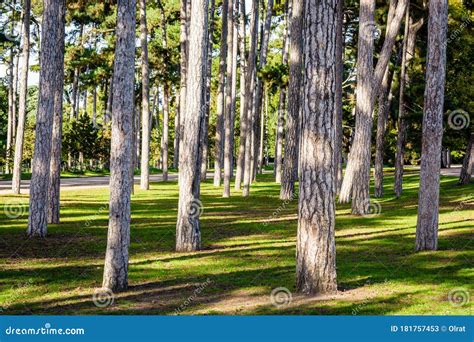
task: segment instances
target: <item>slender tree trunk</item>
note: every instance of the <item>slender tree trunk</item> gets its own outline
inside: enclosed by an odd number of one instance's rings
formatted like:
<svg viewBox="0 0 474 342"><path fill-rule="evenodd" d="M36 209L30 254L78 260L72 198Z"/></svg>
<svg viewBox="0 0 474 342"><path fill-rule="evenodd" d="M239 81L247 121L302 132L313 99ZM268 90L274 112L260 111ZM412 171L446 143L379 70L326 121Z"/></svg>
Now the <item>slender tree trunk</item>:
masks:
<svg viewBox="0 0 474 342"><path fill-rule="evenodd" d="M186 85L188 62L188 57L190 44L188 39L189 35L189 19L191 7L191 0L180 0L180 57L181 55L180 64L180 84L179 107L178 115L175 119L174 163L174 168L178 169L179 165L181 145L180 142L184 127L182 125L184 115L180 114L185 111L186 105L186 94L187 90Z"/></svg>
<svg viewBox="0 0 474 342"><path fill-rule="evenodd" d="M470 183L471 181L472 173L474 165L474 133L470 131L469 130L468 144L463 162L463 163L458 184L461 185L466 185Z"/></svg>
<svg viewBox="0 0 474 342"><path fill-rule="evenodd" d="M356 117L356 124L354 140L352 145L348 163L339 198L341 203L348 202L352 194L352 213L358 215L363 215L369 212L370 204L369 188L370 182L371 150L371 134L373 123L372 113L375 99L378 95L381 85L401 23L408 0L399 0L385 38L375 70L373 70L374 24L374 18L375 4L373 0L363 0L360 5L358 61Z"/></svg>
<svg viewBox="0 0 474 342"><path fill-rule="evenodd" d="M234 0L229 0L228 7L227 34L227 50L226 73L225 101L224 122L224 182L223 197L230 197L230 184L233 171L232 158L233 151L232 150L233 131L231 131L233 118L232 112L233 100L232 95L233 83L232 85L233 77L233 53L234 45L233 41L234 35Z"/></svg>
<svg viewBox="0 0 474 342"><path fill-rule="evenodd" d="M204 97L206 72L207 52L206 39L208 32L208 0L195 0L191 8L189 39L194 43L189 45L189 62L187 74L187 93L186 106L183 112L183 128L182 145L184 153L180 153L179 186L179 197L178 214L176 230L176 251L183 252L199 250L201 245L200 226L199 215L202 209L202 205L199 199L200 195L200 167L199 144L202 120L205 114Z"/></svg>
<svg viewBox="0 0 474 342"><path fill-rule="evenodd" d="M448 5L446 0L430 0L429 5L428 36L428 45L424 110L423 119L422 148L417 226L416 231L416 250L436 250L438 245L439 192L440 155L443 130L443 114L445 79L446 57L446 38L448 11Z"/></svg>
<svg viewBox="0 0 474 342"><path fill-rule="evenodd" d="M407 114L406 109L405 90L409 83L408 67L410 62L414 55L416 35L423 23L423 18L418 22L412 25L412 20L410 17L409 6L407 6L405 25L405 33L403 47L402 64L400 80L399 109L398 123L397 142L395 161L395 173L394 190L396 197L400 197L402 193L403 187L404 157L404 152L407 134L407 127L405 118Z"/></svg>
<svg viewBox="0 0 474 342"><path fill-rule="evenodd" d="M114 84L112 118L111 165L110 188L108 237L103 278L103 287L115 291L125 290L128 286L128 252L130 240L130 230L131 210L130 206L132 185L131 181L132 147L133 143L134 83L135 32L136 0L118 0L117 8L116 43L114 65Z"/></svg>
<svg viewBox="0 0 474 342"><path fill-rule="evenodd" d="M254 120L252 107L253 103L253 96L255 84L256 70L256 54L258 30L258 0L252 0L252 4L250 28L250 43L248 60L247 65L246 92L246 99L249 100L244 102L244 111L247 116L247 132L245 142L243 188L242 197L249 197L250 185L252 178L252 132L254 132Z"/></svg>
<svg viewBox="0 0 474 342"><path fill-rule="evenodd" d="M31 0L25 0L24 5L24 13L22 27L22 42L23 42L21 59L19 61L21 64L20 78L19 101L18 120L16 138L15 148L14 165L12 183L12 190L14 194L19 194L21 186L21 169L23 154L24 138L26 115L27 92L28 86L29 53L30 49L30 22Z"/></svg>
<svg viewBox="0 0 474 342"><path fill-rule="evenodd" d="M260 140L261 130L260 126L264 124L261 120L262 103L263 95L263 83L261 79L257 77L256 94L254 101L254 110L255 124L253 125L254 133L254 142L253 146L254 156L254 177L258 171L258 173L262 173L262 160L259 160ZM259 69L262 69L266 65L270 35L271 24L273 12L274 0L268 0L265 20L262 33L259 63Z"/></svg>
<svg viewBox="0 0 474 342"><path fill-rule="evenodd" d="M286 85L280 87L280 93L279 102L275 144L275 177L276 183L280 184L281 183L283 164L283 142L284 138L285 116L286 111L287 91ZM284 35L282 57L282 64L284 65L288 64L288 48L287 44L289 44L288 33L288 13L289 5L287 1L286 8L286 25ZM260 146L262 151L263 146Z"/></svg>
<svg viewBox="0 0 474 342"><path fill-rule="evenodd" d="M14 128L13 124L14 118L14 109L13 92L14 56L14 52L12 47L10 50L10 58L7 75L8 75L8 113L7 132L6 153L5 164L6 168L5 169L5 173L10 174L10 156L12 148L13 138L13 132Z"/></svg>
<svg viewBox="0 0 474 342"><path fill-rule="evenodd" d="M111 121L111 117L113 105L113 98L114 86L113 81L114 83L114 76L112 73L112 75L109 82L110 86L109 87L108 97L106 111L104 114L104 119L105 127Z"/></svg>
<svg viewBox="0 0 474 342"><path fill-rule="evenodd" d="M302 127L301 166L302 170L300 183L297 250L296 260L297 266L297 291L308 294L332 293L337 292L336 271L335 224L335 192L336 188L334 166L335 130L334 123L335 110L336 50L335 46L336 40L337 0L318 1L314 0L306 0L305 12L304 47L305 65L303 126Z"/></svg>
<svg viewBox="0 0 474 342"><path fill-rule="evenodd" d="M303 39L303 20L305 1L293 0L290 21L290 46L288 100L288 113L286 125L285 142L285 155L283 169L283 174L280 195L281 200L287 200L293 198L295 191L295 184L298 174L298 159L300 140L300 118L302 107L302 97L301 90L302 86Z"/></svg>
<svg viewBox="0 0 474 342"><path fill-rule="evenodd" d="M215 0L211 0L210 3L209 26L209 31L207 39L207 49L208 47L207 55L206 76L205 111L205 116L203 129L203 133L201 139L200 145L202 158L201 163L201 181L205 181L207 179L207 175L209 152L209 127L211 90L212 68L213 37L214 28L215 12Z"/></svg>
<svg viewBox="0 0 474 342"><path fill-rule="evenodd" d="M229 8L232 7L228 5L230 0L223 0L222 11L222 24L220 48L219 77L219 81L217 99L217 115L216 124L215 153L214 176L214 186L220 186L222 175L223 155L225 134L224 127L225 103L225 91L226 87L225 82L227 65L228 43L228 20Z"/></svg>
<svg viewBox="0 0 474 342"><path fill-rule="evenodd" d="M163 181L168 181L168 156L169 134L169 106L170 92L170 88L169 84L165 83L163 87L163 124L161 152L162 158L162 167Z"/></svg>
<svg viewBox="0 0 474 342"><path fill-rule="evenodd" d="M58 47L58 42L64 29L65 21L63 8L65 5L64 0L45 0L44 2L41 43L40 74L40 81L38 105L36 120L36 128L34 154L32 165L32 176L30 184L30 199L28 228L27 232L29 236L45 237L47 233L48 193L50 173L51 153L51 138L53 131L53 119L55 111L55 104L58 93L60 79L59 75L64 67L63 62L64 51Z"/></svg>
<svg viewBox="0 0 474 342"><path fill-rule="evenodd" d="M140 170L141 168L140 189L149 190L149 166L150 144L150 136L151 130L149 126L150 120L150 109L149 100L150 96L149 73L148 50L148 43L147 38L148 34L147 23L146 4L146 0L139 0L140 12L140 33L141 55L141 70L142 92L142 110L141 115L142 119L141 164ZM162 24L165 25L164 21Z"/></svg>
<svg viewBox="0 0 474 342"><path fill-rule="evenodd" d="M334 154L336 190L336 194L339 194L342 183L342 167L343 131L343 100L342 96L343 92L344 57L344 35L343 31L344 21L344 0L337 1L337 15L336 38L336 91L335 95L336 107L335 118L336 140Z"/></svg>
<svg viewBox="0 0 474 342"><path fill-rule="evenodd" d="M92 118L93 126L96 130L97 126L97 87L95 84L93 87L93 91L92 98L93 96L92 111Z"/></svg>
<svg viewBox="0 0 474 342"><path fill-rule="evenodd" d="M56 45L59 55L59 59L58 63L61 67L56 74L57 79L55 82L56 87L54 97L54 110L51 154L48 196L48 223L53 224L60 224L60 187L62 136L63 108L64 76L64 61L65 39L65 23L66 5L64 0L61 0L60 7L60 15L62 23L59 28Z"/></svg>
<svg viewBox="0 0 474 342"><path fill-rule="evenodd" d="M246 34L245 15L246 17L245 8L245 1L241 0L240 3L239 26L239 39L240 61L240 140L238 154L235 182L235 189L239 190L243 181L245 162L245 150L248 127L246 107L247 96L246 92L247 65L246 60Z"/></svg>

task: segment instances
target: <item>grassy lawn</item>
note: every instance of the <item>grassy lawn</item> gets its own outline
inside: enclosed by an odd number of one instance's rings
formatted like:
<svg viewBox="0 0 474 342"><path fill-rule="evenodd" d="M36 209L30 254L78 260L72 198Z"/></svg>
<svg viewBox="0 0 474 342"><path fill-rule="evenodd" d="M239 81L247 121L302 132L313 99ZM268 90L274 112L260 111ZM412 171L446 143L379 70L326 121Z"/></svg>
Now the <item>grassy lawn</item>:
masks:
<svg viewBox="0 0 474 342"><path fill-rule="evenodd" d="M337 205L337 265L339 293L335 296L310 298L293 293L291 304L280 306L273 305L269 297L273 289L284 286L294 293L295 274L296 200L285 203L278 200L279 188L270 175L260 176L248 199L242 198L236 191L230 199L221 199L221 189L215 189L210 181L202 185L203 213L201 217L203 252L180 254L173 252L178 191L176 182L154 183L147 193L136 188L133 197L129 276L130 287L127 292L116 294L112 305L100 308L93 303L94 290L101 286L107 231L107 214L108 192L107 188L62 191L62 224L49 226L49 238L29 240L25 236L27 221L27 196L0 196L0 205L7 211L0 214L0 306L5 314L295 314L343 314L347 315L398 314L474 314L472 301L464 306L454 306L447 298L452 290L467 291L474 295L474 184L458 188L455 177L442 177L440 215L439 251L414 253L418 187L417 172L406 172L404 195L399 199L393 198L391 173L386 176L385 198L376 201L380 213L367 217L352 217L349 205Z"/></svg>

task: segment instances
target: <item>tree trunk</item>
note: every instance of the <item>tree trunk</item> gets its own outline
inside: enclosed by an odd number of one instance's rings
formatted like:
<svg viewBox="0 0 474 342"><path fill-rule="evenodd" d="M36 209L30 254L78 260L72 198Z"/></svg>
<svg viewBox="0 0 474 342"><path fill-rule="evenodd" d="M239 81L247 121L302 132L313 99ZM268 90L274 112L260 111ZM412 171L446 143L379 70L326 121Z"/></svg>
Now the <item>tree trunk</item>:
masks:
<svg viewBox="0 0 474 342"><path fill-rule="evenodd" d="M410 62L414 55L415 43L417 31L421 28L423 22L422 18L417 24L412 24L412 20L410 16L409 6L407 6L405 24L405 28L402 61L402 65L400 79L399 108L398 124L397 141L395 161L395 170L394 191L397 198L400 197L403 189L404 154L404 150L408 127L407 127L405 118L406 114L405 94L405 90L409 83L409 78L407 69Z"/></svg>
<svg viewBox="0 0 474 342"><path fill-rule="evenodd" d="M470 131L469 134L468 140L468 144L463 162L463 163L458 184L461 185L466 185L470 183L471 181L472 173L474 165L474 133Z"/></svg>
<svg viewBox="0 0 474 342"><path fill-rule="evenodd" d="M5 173L10 174L10 157L12 149L14 125L13 126L14 118L15 109L14 111L15 104L14 101L13 89L14 77L13 78L14 70L14 51L12 47L10 50L10 59L7 72L8 78L8 115L7 130L6 153L5 164L6 168L5 169Z"/></svg>
<svg viewBox="0 0 474 342"><path fill-rule="evenodd" d="M163 181L168 181L168 156L169 134L169 108L170 90L170 86L165 82L163 89L163 124L161 152L162 158L162 169Z"/></svg>
<svg viewBox="0 0 474 342"><path fill-rule="evenodd" d="M255 140L253 146L255 164L253 170L255 177L256 171L261 174L262 170L262 162L259 158L261 128L260 126L264 124L261 120L263 89L263 83L261 79L257 77L256 94L254 100L254 109L255 124L253 125L254 133L254 138ZM268 0L265 20L262 33L259 61L259 70L263 68L266 64L267 58L270 35L271 24L273 12L274 0Z"/></svg>
<svg viewBox="0 0 474 342"><path fill-rule="evenodd" d="M96 130L97 126L97 87L95 84L93 87L93 99L92 116L92 120L93 126Z"/></svg>
<svg viewBox="0 0 474 342"><path fill-rule="evenodd" d="M208 33L208 0L195 0L191 8L190 21L189 40L194 43L189 45L189 60L186 83L187 93L186 106L183 112L183 121L182 149L187 153L180 153L179 184L179 197L178 214L176 230L176 251L185 252L199 250L201 245L200 225L199 216L202 209L200 199L200 166L199 145L202 120L205 114L204 97L206 72L207 52L206 38Z"/></svg>
<svg viewBox="0 0 474 342"><path fill-rule="evenodd" d="M65 27L64 20L66 12L66 6L63 0L60 5L60 16L62 21L62 25L60 25L57 37L56 47L59 53L59 59L58 64L60 64L61 68L59 68L56 75L57 79L55 83L56 87L54 97L54 106L53 129L51 143L51 156L49 182L48 195L48 223L55 224L60 224L60 187L62 136L63 108L64 76L64 62L65 40Z"/></svg>
<svg viewBox="0 0 474 342"><path fill-rule="evenodd" d="M150 107L149 103L150 95L149 77L148 45L147 38L148 34L147 23L146 4L146 0L139 0L140 14L140 34L141 56L141 68L142 94L142 110L141 115L142 119L141 164L140 170L141 168L140 189L149 190L149 166L150 144L150 136L151 130L149 126L150 122Z"/></svg>
<svg viewBox="0 0 474 342"><path fill-rule="evenodd" d="M180 85L179 106L179 110L177 118L175 118L175 130L174 153L174 168L178 169L179 165L181 145L180 143L182 134L184 128L182 125L184 115L180 114L185 111L186 105L186 94L187 90L186 86L187 82L186 80L187 76L189 45L189 19L191 7L191 0L180 0L180 57L181 55L180 64Z"/></svg>
<svg viewBox="0 0 474 342"><path fill-rule="evenodd" d="M252 4L250 28L250 43L248 60L247 65L246 90L246 99L249 100L244 102L244 111L247 116L247 132L245 142L243 188L242 197L249 197L250 185L252 178L252 132L254 132L254 120L252 107L253 103L253 97L255 84L256 70L256 54L258 30L258 0L252 0Z"/></svg>
<svg viewBox="0 0 474 342"><path fill-rule="evenodd" d="M114 65L114 84L112 118L111 165L110 188L108 237L103 278L103 287L115 291L125 290L128 286L128 250L130 241L131 199L131 170L132 158L134 103L134 73L136 6L136 0L118 0L117 8L116 43Z"/></svg>
<svg viewBox="0 0 474 342"><path fill-rule="evenodd" d="M51 138L53 130L53 119L55 111L55 104L60 84L60 75L64 67L63 61L64 51L58 47L58 42L64 29L65 22L64 13L65 0L45 0L44 4L41 43L40 74L40 82L35 139L34 154L32 165L32 175L30 185L29 219L27 232L29 236L45 237L47 233L48 193L50 173L51 153Z"/></svg>
<svg viewBox="0 0 474 342"><path fill-rule="evenodd" d="M275 151L275 177L276 183L281 184L283 162L283 142L284 138L285 116L286 111L287 91L286 85L280 87L280 91L278 113L276 132ZM286 19L286 24L284 34L282 57L282 64L287 66L288 62L288 48L287 44L289 44L288 33L288 19ZM288 1L286 5L286 13L285 17L288 18ZM262 146L260 146L261 152L262 150Z"/></svg>
<svg viewBox="0 0 474 342"><path fill-rule="evenodd" d="M245 0L240 0L239 27L239 36L240 70L240 140L238 154L235 182L235 189L238 190L241 188L241 184L243 180L245 161L245 150L247 133L248 127L246 107L245 103L247 102L246 87L247 68L246 57L246 45L245 4Z"/></svg>
<svg viewBox="0 0 474 342"><path fill-rule="evenodd" d="M373 0L363 0L360 6L358 61L357 78L356 123L354 141L352 145L339 199L341 203L348 202L352 194L352 213L358 215L368 214L370 207L370 197L369 193L371 156L371 134L373 123L372 113L375 99L378 94L391 54L396 37L398 33L408 0L399 0L388 29L375 71L373 70L374 30L374 18L375 4Z"/></svg>
<svg viewBox="0 0 474 342"><path fill-rule="evenodd" d="M343 92L344 57L344 36L343 32L344 20L344 0L337 1L337 15L336 38L336 85L335 102L336 100L335 115L336 143L334 153L334 158L336 189L336 194L339 194L342 183L342 167L343 131L343 100L342 96Z"/></svg>
<svg viewBox="0 0 474 342"><path fill-rule="evenodd" d="M297 271L297 291L307 294L333 293L337 291L336 271L335 224L335 180L334 165L335 129L334 125L335 105L336 58L335 54L337 9L337 0L328 0L323 2L315 0L306 0L305 13L304 45L305 65L303 126L302 127L301 166L302 170L300 184L296 265Z"/></svg>
<svg viewBox="0 0 474 342"><path fill-rule="evenodd" d="M428 36L428 44L425 93L422 136L422 148L417 226L416 231L416 250L436 250L438 237L439 199L439 182L441 146L443 130L443 114L445 79L446 55L446 38L448 11L448 5L446 0L430 0L429 5Z"/></svg>
<svg viewBox="0 0 474 342"><path fill-rule="evenodd" d="M234 41L233 43L234 33L234 0L229 0L228 7L227 34L227 50L226 73L225 101L224 122L224 182L223 197L230 197L230 184L233 171L232 159L233 149L232 151L233 129L232 131L233 113L232 109L233 105L233 97L232 99L233 86L232 81L234 80L233 73L234 69L233 64Z"/></svg>
<svg viewBox="0 0 474 342"><path fill-rule="evenodd" d="M217 100L217 112L216 127L215 150L214 179L214 186L220 186L221 182L222 174L223 154L225 134L224 130L225 92L226 87L225 85L225 81L227 65L227 60L228 20L228 14L230 6L229 5L229 0L223 0L222 11L222 24L220 48L219 77Z"/></svg>
<svg viewBox="0 0 474 342"><path fill-rule="evenodd" d="M298 159L300 140L300 119L302 107L302 95L301 90L302 86L303 46L303 27L304 1L293 0L290 21L290 44L289 75L288 98L288 112L286 125L285 142L285 153L283 169L283 174L280 195L281 200L288 200L294 197L295 191L295 184L298 174Z"/></svg>
<svg viewBox="0 0 474 342"><path fill-rule="evenodd" d="M209 25L209 31L207 39L207 54L206 77L205 108L205 115L203 131L200 144L202 158L201 163L201 181L205 181L207 179L207 175L209 152L209 127L211 90L212 70L212 63L213 41L214 24L215 12L215 0L211 0L210 4Z"/></svg>
<svg viewBox="0 0 474 342"><path fill-rule="evenodd" d="M12 190L14 194L19 194L21 186L21 169L23 154L24 138L26 115L27 94L28 86L28 78L30 43L30 22L31 0L25 0L24 5L24 11L22 33L22 42L23 42L21 59L19 61L21 64L20 78L19 101L18 120L16 137L15 150L14 165L12 183Z"/></svg>

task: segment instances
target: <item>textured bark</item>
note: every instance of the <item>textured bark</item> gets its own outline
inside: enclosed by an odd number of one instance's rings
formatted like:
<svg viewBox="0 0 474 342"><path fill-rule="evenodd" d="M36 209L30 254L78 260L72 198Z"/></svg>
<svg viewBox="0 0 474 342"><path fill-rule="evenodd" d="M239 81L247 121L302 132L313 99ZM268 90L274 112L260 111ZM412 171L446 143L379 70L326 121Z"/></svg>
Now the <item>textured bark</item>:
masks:
<svg viewBox="0 0 474 342"><path fill-rule="evenodd" d="M94 85L93 87L93 91L92 98L93 96L92 109L92 120L93 126L96 130L97 126L97 86Z"/></svg>
<svg viewBox="0 0 474 342"><path fill-rule="evenodd" d="M263 165L262 166L263 159L258 158L260 149L261 131L261 125L264 124L261 119L263 92L263 83L261 79L257 77L256 89L253 111L255 120L255 124L253 125L255 141L253 145L254 161L253 174L254 172L254 179L257 171L261 174ZM266 66L271 25L273 12L274 0L268 0L265 19L262 32L259 61L258 69L261 69Z"/></svg>
<svg viewBox="0 0 474 342"><path fill-rule="evenodd" d="M235 0L229 0L228 8L229 12L227 23L227 46L226 79L227 81L225 91L224 133L224 182L223 197L230 197L230 184L233 171L233 144L234 134L233 130L234 124L234 116L235 110L234 106L235 90L234 92L236 79L234 75L234 63L236 63L236 57L234 60L234 53L237 54L237 44L234 44L235 29L234 20L234 14Z"/></svg>
<svg viewBox="0 0 474 342"><path fill-rule="evenodd" d="M296 259L297 265L297 291L308 294L333 293L337 291L336 272L335 225L335 186L334 159L335 137L334 117L335 113L336 45L337 0L306 0L305 10L304 49L304 100L301 154L301 172L299 200L297 251Z"/></svg>
<svg viewBox="0 0 474 342"><path fill-rule="evenodd" d="M178 125L175 124L174 158L174 168L177 169L179 165L181 146L180 142L183 129L182 124L182 117L181 113L185 110L186 104L186 93L187 91L186 84L189 47L190 46L188 38L189 36L189 18L191 6L191 0L181 0L180 13L180 57L181 55L180 64L180 86L179 107L179 111L176 120Z"/></svg>
<svg viewBox="0 0 474 342"><path fill-rule="evenodd" d="M392 19L390 23L378 61L374 72L373 67L373 61L374 16L375 4L373 0L361 1L359 19L359 35L356 107L356 124L354 141L352 145L339 199L341 203L348 202L352 196L352 213L360 216L369 212L370 205L369 184L370 186L371 135L373 120L372 116L375 99L378 95L381 85L402 20L408 0L399 0Z"/></svg>
<svg viewBox="0 0 474 342"><path fill-rule="evenodd" d="M466 185L470 183L471 181L472 173L474 165L474 133L470 131L469 134L468 140L468 144L463 162L463 163L458 184L462 185Z"/></svg>
<svg viewBox="0 0 474 342"><path fill-rule="evenodd" d="M229 5L229 0L223 0L222 11L222 25L220 47L219 76L218 92L217 97L217 111L216 126L215 149L214 180L214 186L220 186L222 178L223 152L224 146L224 138L225 134L224 130L225 100L225 83L227 64L227 59L228 23Z"/></svg>
<svg viewBox="0 0 474 342"><path fill-rule="evenodd" d="M41 41L40 80L38 106L36 118L36 125L34 155L32 163L32 175L30 185L29 219L27 232L29 236L37 236L42 237L46 236L47 232L48 194L50 172L51 152L51 139L53 128L53 121L56 93L59 79L58 75L64 67L62 57L64 52L57 48L58 38L61 34L64 23L63 11L61 9L64 4L64 0L45 0L44 4Z"/></svg>
<svg viewBox="0 0 474 342"><path fill-rule="evenodd" d="M22 40L23 44L21 57L19 61L21 65L19 81L20 82L19 89L19 101L18 120L16 136L15 149L14 165L12 183L12 190L14 194L19 194L21 185L21 167L23 155L24 137L26 114L27 91L28 85L29 54L30 50L30 22L31 0L25 0L24 5L24 13L22 27Z"/></svg>
<svg viewBox="0 0 474 342"><path fill-rule="evenodd" d="M236 171L235 184L235 189L239 190L243 181L245 162L245 150L248 126L246 109L245 104L247 100L246 89L247 66L246 59L246 36L245 13L245 0L240 0L239 27L239 42L240 64L240 138Z"/></svg>
<svg viewBox="0 0 474 342"><path fill-rule="evenodd" d="M298 157L300 142L300 119L302 107L302 96L301 92L302 84L303 38L303 25L304 1L293 0L290 21L290 46L288 98L288 113L286 125L285 140L285 155L283 169L283 174L280 195L281 200L287 200L293 198L295 191L295 184L298 174Z"/></svg>
<svg viewBox="0 0 474 342"><path fill-rule="evenodd" d="M149 166L150 144L150 103L149 105L150 97L150 88L149 81L150 75L148 57L148 45L147 38L148 32L147 25L146 0L139 0L140 16L140 34L141 56L141 68L142 94L142 113L141 111L142 127L141 154L141 166L140 168L141 172L140 185L141 189L148 190L149 188Z"/></svg>
<svg viewBox="0 0 474 342"><path fill-rule="evenodd" d="M118 0L117 10L116 43L114 65L114 85L112 119L111 164L108 236L104 270L103 287L115 291L125 290L128 286L128 251L130 240L130 227L131 213L130 202L132 186L131 169L132 159L134 103L134 73L136 0Z"/></svg>
<svg viewBox="0 0 474 342"><path fill-rule="evenodd" d="M211 95L212 64L213 40L212 40L214 29L215 7L215 0L211 0L210 3L209 26L209 30L207 40L207 51L206 80L205 103L205 117L204 122L203 131L200 144L202 160L201 161L201 181L205 181L207 179L207 175L209 152L209 125L210 111L211 101L210 103Z"/></svg>
<svg viewBox="0 0 474 342"><path fill-rule="evenodd" d="M252 165L252 136L254 121L252 106L253 106L252 96L256 81L255 79L256 75L256 54L258 30L258 0L253 0L252 3L250 30L250 40L249 53L247 65L246 90L246 99L249 100L244 102L244 112L247 117L247 132L245 142L244 165L243 190L242 195L245 197L249 196L253 170Z"/></svg>
<svg viewBox="0 0 474 342"><path fill-rule="evenodd" d="M195 0L191 6L189 40L194 43L189 45L189 55L187 77L187 93L186 106L183 112L183 133L181 142L184 153L180 153L179 184L179 197L178 214L176 230L176 251L183 252L199 250L201 245L200 224L199 216L201 203L199 199L200 193L200 166L199 145L201 126L205 114L204 97L206 72L207 52L206 39L208 32L207 24L208 20L208 0Z"/></svg>
<svg viewBox="0 0 474 342"><path fill-rule="evenodd" d="M61 163L63 108L64 74L64 67L65 33L65 21L66 5L64 0L59 4L62 24L59 28L59 32L57 36L56 48L58 49L58 62L61 66L56 75L57 79L55 83L56 86L54 98L54 106L53 129L51 143L51 157L48 196L48 223L55 224L60 224L60 183Z"/></svg>
<svg viewBox="0 0 474 342"><path fill-rule="evenodd" d="M407 127L405 118L407 114L406 111L405 89L409 84L408 66L414 54L416 35L423 23L423 17L418 23L413 24L410 16L409 5L406 12L404 41L403 46L402 65L400 79L399 106L397 141L395 161L395 165L394 190L396 197L400 197L402 193L403 187L404 155L404 151L407 134Z"/></svg>
<svg viewBox="0 0 474 342"><path fill-rule="evenodd" d="M446 57L446 37L448 12L446 0L430 0L429 5L428 34L428 44L425 93L422 136L422 148L418 210L418 218L416 232L416 250L436 250L438 239L439 197L439 181L441 146L443 130L443 114L445 79Z"/></svg>

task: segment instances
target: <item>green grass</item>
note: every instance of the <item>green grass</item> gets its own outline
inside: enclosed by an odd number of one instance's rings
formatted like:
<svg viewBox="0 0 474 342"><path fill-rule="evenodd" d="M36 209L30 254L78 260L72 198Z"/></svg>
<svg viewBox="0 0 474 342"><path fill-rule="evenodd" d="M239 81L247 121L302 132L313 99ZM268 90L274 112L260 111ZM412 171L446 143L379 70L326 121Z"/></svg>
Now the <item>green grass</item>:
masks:
<svg viewBox="0 0 474 342"><path fill-rule="evenodd" d="M205 209L201 217L203 251L180 254L173 252L178 195L176 182L154 183L147 193L136 188L132 201L132 213L129 279L129 291L115 295L114 304L102 308L95 306L92 299L95 289L101 286L107 231L108 188L64 190L61 196L62 224L50 225L47 239L29 239L25 237L28 198L24 196L0 196L0 205L11 214L19 210L20 217L14 219L0 214L0 306L5 314L175 314L177 310L182 314L342 314L350 315L401 314L472 314L473 303L454 307L448 300L449 291L460 289L474 294L474 245L474 183L464 187L456 186L456 177L441 177L439 251L414 253L418 187L418 175L414 172L406 172L403 195L399 200L392 197L392 174L386 176L385 198L378 200L382 212L372 217L354 217L348 205L338 205L336 225L337 265L339 294L328 297L307 297L295 294L295 274L296 200L284 203L279 200L279 186L272 181L271 175L261 176L251 190L251 198L244 199L234 190L230 199L221 199L221 191L208 182L202 184L202 200ZM287 287L293 294L291 304L279 307L271 305L270 294L276 287Z"/></svg>

